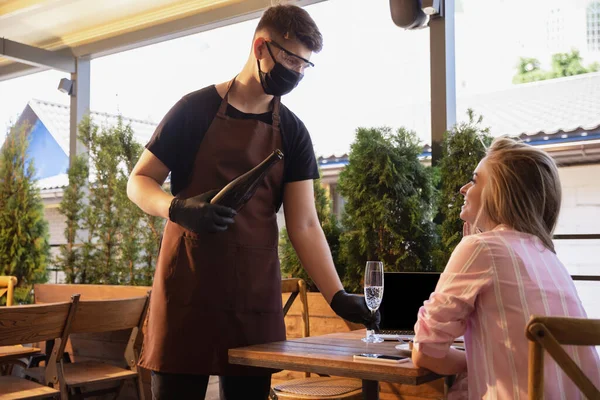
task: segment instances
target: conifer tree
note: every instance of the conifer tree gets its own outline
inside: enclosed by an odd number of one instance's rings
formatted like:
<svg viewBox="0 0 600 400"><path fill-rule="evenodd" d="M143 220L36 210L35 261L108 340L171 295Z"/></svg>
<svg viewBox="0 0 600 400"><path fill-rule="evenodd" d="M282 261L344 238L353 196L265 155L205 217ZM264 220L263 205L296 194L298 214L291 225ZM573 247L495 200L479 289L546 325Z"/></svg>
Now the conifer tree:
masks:
<svg viewBox="0 0 600 400"><path fill-rule="evenodd" d="M99 127L94 123L89 115L86 115L79 124L78 131L78 138L82 144L87 150L87 187L85 191L84 208L82 206L80 226L82 230L80 233L82 242L81 253L81 262L79 270L79 278L80 282L85 284L96 283L96 263L97 253L95 241L96 231L98 227L98 216L90 205L90 183L91 161L90 154L97 145L94 144L98 135Z"/></svg>
<svg viewBox="0 0 600 400"><path fill-rule="evenodd" d="M151 285L164 221L160 218L147 215L128 199L126 191L128 179L144 147L135 141L133 129L119 117L116 125L100 128L87 116L79 125L79 139L88 151L87 158L75 163L69 170L70 180L60 208L67 221L65 233L67 244L61 248L61 254L56 261L66 273L68 282L143 285ZM83 246L76 246L78 240Z"/></svg>
<svg viewBox="0 0 600 400"><path fill-rule="evenodd" d="M144 213L141 210L137 205L130 201L127 195L127 181L142 151L143 147L134 140L134 133L130 125L125 125L121 117L119 117L117 125L113 131L120 145L120 156L125 165L119 172L117 186L116 207L119 212L121 221L120 244L122 262L127 276L126 283L134 286L139 279L137 270L138 264L141 259L142 244L145 236L142 232L145 228L140 229Z"/></svg>
<svg viewBox="0 0 600 400"><path fill-rule="evenodd" d="M83 155L78 155L74 160L68 171L69 185L64 189L63 196L59 208L60 213L65 216L65 228L64 232L66 244L60 246L60 252L55 260L55 264L61 267L65 275L66 283L77 283L82 282L82 250L79 246L79 232L82 227L82 219L86 211L87 205L85 202L86 188L89 174L88 171L87 156Z"/></svg>
<svg viewBox="0 0 600 400"><path fill-rule="evenodd" d="M87 232L87 237L84 241L83 252L83 258L87 263L84 270L86 283L118 284L125 272L120 260L119 233L121 218L115 205L118 188L118 181L120 157L120 145L113 129L108 127L99 128L94 122L89 119L82 124L81 135L80 139L88 149L90 173L88 207L85 211L83 227Z"/></svg>
<svg viewBox="0 0 600 400"><path fill-rule="evenodd" d="M386 271L427 271L432 269L431 256L434 231L431 219L433 193L431 169L422 165L418 158L423 148L414 132L401 128L394 132L389 127L379 128L359 128L349 156L349 163L340 175L338 186L340 192L346 200L340 247L341 256L345 266L344 285L347 290L361 292L365 263L369 260L378 260L383 262Z"/></svg>
<svg viewBox="0 0 600 400"><path fill-rule="evenodd" d="M15 302L27 302L31 300L28 296L34 283L43 282L47 280L46 268L50 249L48 237L48 224L44 217L44 207L39 190L35 183L35 172L33 160L28 157L27 152L29 141L28 137L29 127L25 124L11 127L0 152L0 275L11 275L16 277L18 281L15 297Z"/></svg>
<svg viewBox="0 0 600 400"><path fill-rule="evenodd" d="M486 147L491 144L492 138L488 128L482 126L482 116L477 116L470 108L467 112L468 121L459 123L450 131L446 133L442 146L442 157L439 164L439 169L441 184L439 199L437 222L441 222L440 228L440 241L438 249L435 251L434 262L436 269L443 270L452 252L461 239L463 223L459 216L464 201L463 197L459 192L460 188L472 179L472 174L480 160L485 156Z"/></svg>

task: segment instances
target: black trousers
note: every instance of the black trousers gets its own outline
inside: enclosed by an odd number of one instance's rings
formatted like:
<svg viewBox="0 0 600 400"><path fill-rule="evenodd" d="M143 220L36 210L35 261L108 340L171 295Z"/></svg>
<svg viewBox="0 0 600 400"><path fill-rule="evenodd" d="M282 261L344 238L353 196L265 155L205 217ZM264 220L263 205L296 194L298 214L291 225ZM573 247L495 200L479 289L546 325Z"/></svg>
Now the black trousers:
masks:
<svg viewBox="0 0 600 400"><path fill-rule="evenodd" d="M209 378L209 376L200 375L172 374L152 371L151 383L152 395L153 400L204 400L206 395ZM271 375L264 376L219 376L220 400L268 400L271 384Z"/></svg>

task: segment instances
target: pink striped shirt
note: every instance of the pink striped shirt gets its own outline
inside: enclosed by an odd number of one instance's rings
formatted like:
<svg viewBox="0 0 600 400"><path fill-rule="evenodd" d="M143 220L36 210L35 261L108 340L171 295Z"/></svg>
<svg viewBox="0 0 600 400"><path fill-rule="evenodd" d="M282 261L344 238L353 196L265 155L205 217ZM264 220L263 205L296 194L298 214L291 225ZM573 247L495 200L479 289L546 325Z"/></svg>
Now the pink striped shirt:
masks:
<svg viewBox="0 0 600 400"><path fill-rule="evenodd" d="M464 334L467 362L469 399L527 399L528 359L528 342L525 335L525 328L531 314L578 317L587 317L570 276L555 254L545 248L539 238L500 226L492 231L464 237L453 253L439 281L435 291L419 310L414 341L417 349L427 355L438 358L444 357L454 339ZM545 355L544 389L547 399L579 399L584 397L578 389L549 356ZM600 361L594 347L566 346L567 352L595 384L600 388Z"/></svg>

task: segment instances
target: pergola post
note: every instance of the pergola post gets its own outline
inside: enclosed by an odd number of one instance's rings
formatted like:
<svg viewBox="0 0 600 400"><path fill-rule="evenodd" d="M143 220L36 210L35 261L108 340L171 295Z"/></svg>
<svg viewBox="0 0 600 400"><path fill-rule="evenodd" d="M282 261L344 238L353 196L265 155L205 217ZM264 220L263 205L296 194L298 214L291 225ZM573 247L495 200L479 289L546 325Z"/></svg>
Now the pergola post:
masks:
<svg viewBox="0 0 600 400"><path fill-rule="evenodd" d="M443 140L444 133L455 125L456 121L455 49L455 17L454 0L442 0L439 15L432 16L429 24L430 34L430 71L431 93L431 129L432 165L436 165L441 157L441 144Z"/></svg>
<svg viewBox="0 0 600 400"><path fill-rule="evenodd" d="M65 49L59 52L54 52L17 42L4 38L0 38L0 55L26 65L44 68L50 68L69 73L72 84L70 94L70 136L69 159L71 165L75 156L88 150L77 139L78 126L85 114L89 112L90 106L90 55L75 57L71 54L70 49Z"/></svg>
<svg viewBox="0 0 600 400"><path fill-rule="evenodd" d="M71 166L76 156L87 151L81 142L77 139L78 127L82 119L90 111L90 80L91 76L90 61L90 56L81 56L76 59L76 71L71 74L71 80L73 84L70 103L70 136L69 161Z"/></svg>

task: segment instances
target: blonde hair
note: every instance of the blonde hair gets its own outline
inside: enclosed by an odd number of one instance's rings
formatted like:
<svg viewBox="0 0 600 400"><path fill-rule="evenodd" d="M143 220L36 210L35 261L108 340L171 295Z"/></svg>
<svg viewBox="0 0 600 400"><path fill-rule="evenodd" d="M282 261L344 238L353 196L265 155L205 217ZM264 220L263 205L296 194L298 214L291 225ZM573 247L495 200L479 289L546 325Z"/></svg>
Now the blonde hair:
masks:
<svg viewBox="0 0 600 400"><path fill-rule="evenodd" d="M507 225L518 231L531 234L537 236L550 251L555 252L552 236L556 225L561 205L562 192L561 185L556 164L550 155L544 151L516 140L504 137L495 139L487 151L486 160L489 177L481 195L482 209L493 222Z"/></svg>

